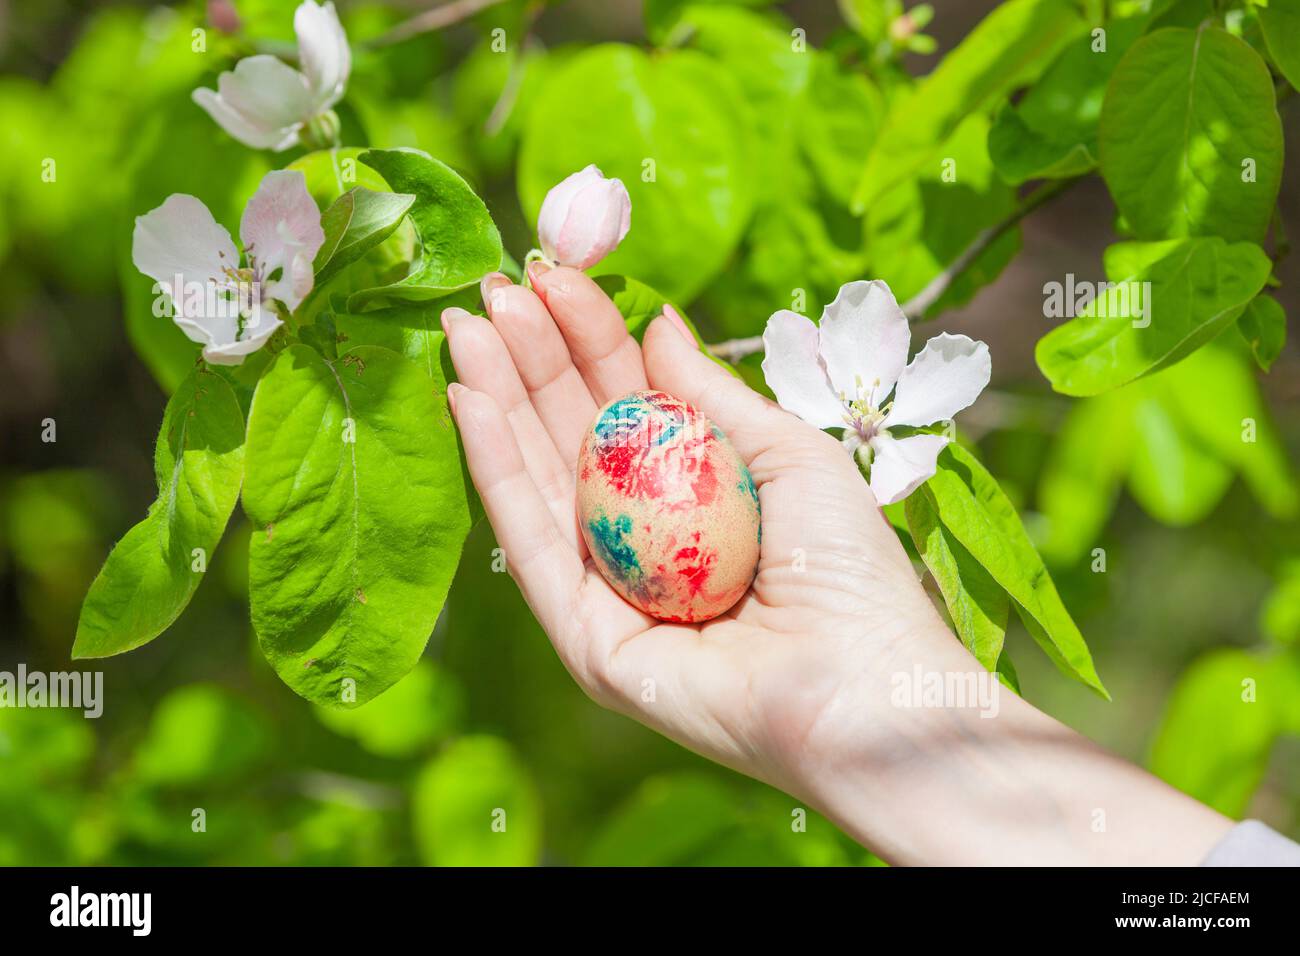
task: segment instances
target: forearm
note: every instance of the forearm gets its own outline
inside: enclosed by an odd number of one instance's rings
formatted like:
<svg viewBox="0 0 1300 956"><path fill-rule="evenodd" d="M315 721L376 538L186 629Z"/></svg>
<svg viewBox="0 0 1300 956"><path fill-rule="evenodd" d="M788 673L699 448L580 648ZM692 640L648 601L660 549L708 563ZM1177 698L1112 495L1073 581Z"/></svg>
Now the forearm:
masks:
<svg viewBox="0 0 1300 956"><path fill-rule="evenodd" d="M934 701L908 694L919 676L966 689L985 679L976 661L953 643L923 669L895 667L890 706L865 709L840 699L825 716L819 734L832 745L818 747L828 757L809 781L808 798L857 839L892 863L919 865L1196 865L1231 828L1231 821L1079 735L1005 689L986 686L978 699Z"/></svg>

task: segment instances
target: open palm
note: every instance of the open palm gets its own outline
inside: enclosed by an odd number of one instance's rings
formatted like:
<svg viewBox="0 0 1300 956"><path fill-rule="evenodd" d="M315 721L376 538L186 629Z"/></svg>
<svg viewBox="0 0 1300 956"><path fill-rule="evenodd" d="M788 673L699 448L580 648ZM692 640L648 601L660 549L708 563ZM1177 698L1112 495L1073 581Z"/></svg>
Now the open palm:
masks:
<svg viewBox="0 0 1300 956"><path fill-rule="evenodd" d="M724 764L786 788L818 758L810 736L820 717L850 689L865 711L882 706L890 672L911 667L915 641L943 630L902 549L848 455L833 438L778 408L710 360L675 318L657 317L638 346L611 300L582 271L534 268L532 291L498 274L483 280L489 320L452 308L442 316L459 382L449 391L473 478L514 578L567 668L591 697ZM581 440L606 401L649 386L691 403L723 429L753 474L762 507L762 553L753 587L728 613L701 625L662 624L625 602L599 574L580 535L575 503L575 467Z"/></svg>

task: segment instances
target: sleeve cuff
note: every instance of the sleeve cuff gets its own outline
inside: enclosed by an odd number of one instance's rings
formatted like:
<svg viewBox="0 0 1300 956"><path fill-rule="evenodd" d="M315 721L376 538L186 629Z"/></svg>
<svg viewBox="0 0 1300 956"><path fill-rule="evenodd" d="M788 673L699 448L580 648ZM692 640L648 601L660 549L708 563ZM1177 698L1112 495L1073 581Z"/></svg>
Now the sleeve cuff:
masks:
<svg viewBox="0 0 1300 956"><path fill-rule="evenodd" d="M1259 821L1247 820L1235 826L1208 854L1200 865L1210 867L1300 867L1300 845L1286 838Z"/></svg>

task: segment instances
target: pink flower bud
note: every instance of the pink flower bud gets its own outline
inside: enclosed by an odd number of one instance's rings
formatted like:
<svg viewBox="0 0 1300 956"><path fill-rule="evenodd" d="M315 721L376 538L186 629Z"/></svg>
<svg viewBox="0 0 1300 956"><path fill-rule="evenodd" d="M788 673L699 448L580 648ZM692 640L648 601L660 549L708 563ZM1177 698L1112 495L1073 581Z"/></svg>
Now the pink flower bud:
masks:
<svg viewBox="0 0 1300 956"><path fill-rule="evenodd" d="M208 0L207 7L208 20L216 29L228 35L234 35L242 29L242 22L231 0Z"/></svg>
<svg viewBox="0 0 1300 956"><path fill-rule="evenodd" d="M615 249L626 235L630 226L631 201L626 189L620 179L607 179L595 165L590 166L569 176L549 191L540 209L538 231L542 251L547 258L561 265L585 269L597 263Z"/></svg>

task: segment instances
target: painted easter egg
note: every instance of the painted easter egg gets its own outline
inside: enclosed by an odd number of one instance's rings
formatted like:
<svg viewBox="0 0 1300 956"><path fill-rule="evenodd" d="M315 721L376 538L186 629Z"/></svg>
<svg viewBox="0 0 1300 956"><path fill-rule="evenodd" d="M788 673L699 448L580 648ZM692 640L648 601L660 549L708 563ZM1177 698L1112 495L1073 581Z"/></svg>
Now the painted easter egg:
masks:
<svg viewBox="0 0 1300 956"><path fill-rule="evenodd" d="M693 407L661 391L643 390L627 394L602 408L582 443L577 464L577 508L582 531L595 563L605 578L628 602L658 619L675 622L702 622L725 612L746 592L757 570L760 542L760 510L757 492L748 469L720 429Z"/></svg>

